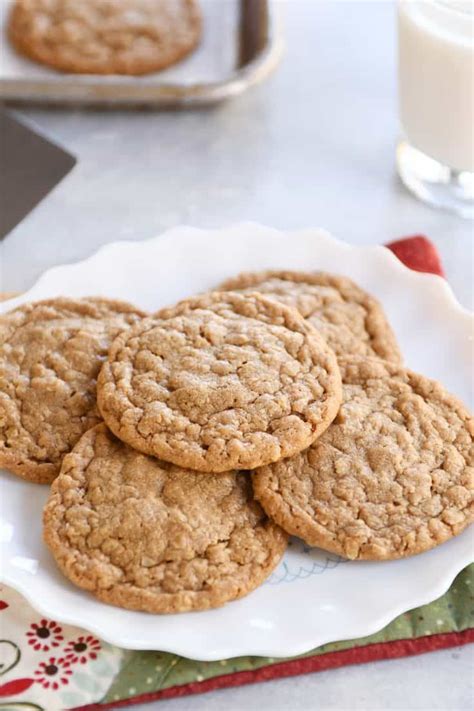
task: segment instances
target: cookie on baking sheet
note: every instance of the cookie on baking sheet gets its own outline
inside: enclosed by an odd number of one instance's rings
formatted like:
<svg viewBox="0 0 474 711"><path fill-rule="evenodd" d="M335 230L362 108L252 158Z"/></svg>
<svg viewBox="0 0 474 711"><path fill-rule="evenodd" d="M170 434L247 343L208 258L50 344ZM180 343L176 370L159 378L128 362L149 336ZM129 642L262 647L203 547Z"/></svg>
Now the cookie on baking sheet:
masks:
<svg viewBox="0 0 474 711"><path fill-rule="evenodd" d="M296 453L307 447L325 430L337 413L342 397L340 375L335 355L318 334L295 310L256 294L214 292L185 300L147 319L115 340L98 378L98 405L104 420L118 437L140 451L191 469L209 472L218 472L241 468L251 469Z"/></svg>
<svg viewBox="0 0 474 711"><path fill-rule="evenodd" d="M0 316L0 466L28 480L39 483L50 483L58 473L62 459L86 430L101 420L96 405L96 378L111 341L114 337L144 316L142 312L127 303L101 298L77 299L58 298L26 304Z"/></svg>
<svg viewBox="0 0 474 711"><path fill-rule="evenodd" d="M431 548L460 533L474 518L474 421L462 404L435 381L392 364L373 359L354 358L340 361L343 384L343 404L335 421L312 447L289 460L259 469L253 475L254 493L268 514L288 532L298 535L308 543L352 559L394 559L416 554Z"/></svg>
<svg viewBox="0 0 474 711"><path fill-rule="evenodd" d="M160 70L179 61L197 46L201 35L201 14L196 0L16 0L10 15L8 30L10 40L18 51L36 61L66 72L93 74L119 74L138 75Z"/></svg>
<svg viewBox="0 0 474 711"><path fill-rule="evenodd" d="M265 271L241 274L224 282L218 289L238 291L256 291L297 309L325 338L338 357L352 355L378 357L392 362L401 363L402 357L395 336L379 302L346 277L319 272Z"/></svg>
<svg viewBox="0 0 474 711"><path fill-rule="evenodd" d="M64 459L60 474L54 482L44 512L44 538L62 571L73 583L91 592L102 601L130 609L166 613L213 608L245 595L262 583L279 562L286 548L287 535L267 517L253 497L249 476L234 471L214 476L183 469L137 452L117 439L103 423L87 432Z"/></svg>

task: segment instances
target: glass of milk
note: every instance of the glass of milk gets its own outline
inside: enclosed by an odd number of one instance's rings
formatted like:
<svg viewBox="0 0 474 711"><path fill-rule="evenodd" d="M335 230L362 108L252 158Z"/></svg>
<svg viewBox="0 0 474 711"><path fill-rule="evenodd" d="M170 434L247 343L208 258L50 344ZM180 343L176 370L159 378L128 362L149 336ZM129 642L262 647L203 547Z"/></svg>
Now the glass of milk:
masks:
<svg viewBox="0 0 474 711"><path fill-rule="evenodd" d="M474 3L469 0L398 0L399 71L399 94L401 123L404 136L398 147L397 156L398 172L404 184L421 199L433 205L451 210L465 217L474 217Z"/></svg>

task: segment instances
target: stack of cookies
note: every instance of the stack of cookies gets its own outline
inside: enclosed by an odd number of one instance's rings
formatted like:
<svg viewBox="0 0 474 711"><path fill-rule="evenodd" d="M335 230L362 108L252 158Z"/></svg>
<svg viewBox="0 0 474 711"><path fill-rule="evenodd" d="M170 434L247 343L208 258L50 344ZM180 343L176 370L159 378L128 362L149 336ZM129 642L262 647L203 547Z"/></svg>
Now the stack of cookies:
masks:
<svg viewBox="0 0 474 711"><path fill-rule="evenodd" d="M128 304L102 299L58 299L22 306L0 318L0 465L33 482L53 482L44 513L44 539L62 571L72 582L106 602L126 608L161 613L208 609L245 595L263 582L284 555L288 534L349 559L386 560L412 555L434 547L462 531L474 518L474 422L461 403L436 382L404 368L394 335L379 303L347 278L320 273L267 272L237 276L208 294L190 298L150 316Z"/></svg>

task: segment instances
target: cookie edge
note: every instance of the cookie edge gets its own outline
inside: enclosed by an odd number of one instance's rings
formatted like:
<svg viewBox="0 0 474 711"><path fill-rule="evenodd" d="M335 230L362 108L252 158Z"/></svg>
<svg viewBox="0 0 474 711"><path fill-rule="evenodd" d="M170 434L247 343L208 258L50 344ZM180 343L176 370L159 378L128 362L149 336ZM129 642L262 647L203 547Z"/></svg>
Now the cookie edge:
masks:
<svg viewBox="0 0 474 711"><path fill-rule="evenodd" d="M52 484L49 496L43 510L43 540L64 576L77 587L88 592L100 601L126 609L161 614L169 614L218 608L227 603L245 596L257 588L265 581L280 562L287 548L288 534L266 515L265 527L272 534L268 548L268 564L260 567L261 574L248 581L247 585L228 585L221 591L181 591L177 593L154 593L136 586L132 588L120 583L109 588L96 590L91 586L93 563L87 574L80 576L75 575L70 563L80 556L88 561L87 556L64 544L59 535L60 524L64 524L64 507L59 489L62 470ZM64 459L61 469L72 466L76 456L76 445L93 446L96 434L100 431L109 431L105 423L99 423L84 434L73 449Z"/></svg>
<svg viewBox="0 0 474 711"><path fill-rule="evenodd" d="M328 534L327 529L316 522L309 514L286 501L271 488L272 478L272 464L252 471L252 483L255 497L269 517L290 534L299 537L309 545L320 548L349 560L361 560L374 561L402 559L423 553L438 546L463 532L474 520L474 516L466 515L463 523L456 532L436 539L430 534L431 545L398 553L392 550L385 555L359 554L354 558L350 558L334 536ZM434 384L433 392L442 403L456 410L471 435L474 436L474 418L462 401L452 394L439 382L402 366L375 358L354 357L339 360L344 383L344 367L353 364L373 363L388 370L390 378L402 372L406 376L411 388L413 382L421 379L423 385Z"/></svg>
<svg viewBox="0 0 474 711"><path fill-rule="evenodd" d="M296 310L270 299L258 293L252 293L243 295L238 292L223 292L215 291L182 300L174 306L161 309L149 319L144 320L121 334L113 341L109 350L109 356L102 366L97 379L97 397L98 409L109 428L117 437L139 451L173 463L177 466L211 474L217 474L234 469L255 469L265 464L251 464L229 459L222 466L212 467L206 462L206 458L180 452L178 456L171 455L167 449L150 445L147 439L134 432L132 437L128 433L124 436L120 421L107 407L105 391L107 385L112 383L115 389L115 380L111 371L111 363L117 351L124 346L127 339L139 335L140 328L146 328L147 324L156 319L166 319L188 313L195 309L208 307L215 302L219 303L226 299L231 302L252 299L263 304L267 308L277 309L285 320L285 327L300 333L313 343L315 349L320 351L331 382L328 388L320 423L311 432L297 450L280 454L275 461L292 456L305 449L323 433L335 418L342 402L342 384L337 357L313 326L306 321ZM131 410L136 408L131 402Z"/></svg>
<svg viewBox="0 0 474 711"><path fill-rule="evenodd" d="M41 50L38 46L22 37L21 29L23 8L20 3L14 2L7 20L7 36L10 43L17 52L31 61L63 73L80 74L95 76L113 75L124 76L140 76L161 71L178 63L194 51L202 40L203 22L202 13L196 0L187 0L194 31L192 39L189 44L180 48L175 48L174 52L168 54L168 58L152 61L132 62L133 68L127 65L109 60L103 63L100 69L96 67L91 70L91 64L87 60L75 61L54 58L50 52Z"/></svg>
<svg viewBox="0 0 474 711"><path fill-rule="evenodd" d="M227 278L215 288L219 291L227 291L247 289L253 286L258 292L258 285L267 280L275 278L296 283L304 283L317 286L330 286L340 292L342 296L346 295L365 308L367 313L366 326L370 339L370 344L376 355L380 358L399 365L403 365L403 356L394 332L390 324L380 301L370 294L348 277L323 271L315 271L309 272L285 270L265 270L258 272L243 272L234 277ZM351 354L344 354L337 358L349 357Z"/></svg>
<svg viewBox="0 0 474 711"><path fill-rule="evenodd" d="M58 296L51 298L29 302L20 305L0 315L0 328L4 319L17 313L29 314L36 306L63 306L72 310L80 305L86 308L89 304L103 306L107 306L111 313L122 314L134 314L142 319L146 317L146 312L125 301L104 297L78 297L78 298ZM65 455L56 463L52 462L42 462L16 455L12 452L7 450L0 445L0 467L25 480L36 484L51 484L58 475ZM89 316L78 309L78 316Z"/></svg>

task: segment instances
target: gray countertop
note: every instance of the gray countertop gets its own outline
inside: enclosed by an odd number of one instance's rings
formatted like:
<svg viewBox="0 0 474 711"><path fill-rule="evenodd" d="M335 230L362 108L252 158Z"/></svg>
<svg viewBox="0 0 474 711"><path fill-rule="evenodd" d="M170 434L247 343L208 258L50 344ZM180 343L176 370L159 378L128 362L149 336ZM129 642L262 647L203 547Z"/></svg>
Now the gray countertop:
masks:
<svg viewBox="0 0 474 711"><path fill-rule="evenodd" d="M179 223L213 227L248 219L283 228L322 226L353 244L378 243L413 233L428 234L440 250L449 280L461 304L472 306L473 231L470 223L420 204L399 183L393 166L398 132L396 93L395 18L391 2L328 2L316 0L292 0L278 3L287 47L282 63L270 79L238 98L213 109L176 112L21 109L20 114L78 157L78 164L66 178L3 242L0 246L2 290L25 290L49 266L86 257L104 243L124 239L141 240ZM472 709L472 647L415 658L341 669L314 675L153 704L162 711L266 709Z"/></svg>

